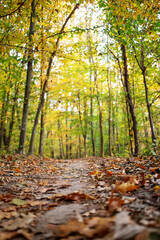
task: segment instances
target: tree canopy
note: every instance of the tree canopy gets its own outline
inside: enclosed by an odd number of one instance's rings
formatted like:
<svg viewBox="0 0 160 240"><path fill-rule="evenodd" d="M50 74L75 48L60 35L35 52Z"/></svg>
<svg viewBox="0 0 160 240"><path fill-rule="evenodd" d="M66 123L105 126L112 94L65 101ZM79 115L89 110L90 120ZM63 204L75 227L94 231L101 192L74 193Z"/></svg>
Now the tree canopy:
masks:
<svg viewBox="0 0 160 240"><path fill-rule="evenodd" d="M159 1L121 0L78 1L72 0L68 1L32 0L19 0L10 1L0 2L0 70L1 77L0 86L0 148L2 153L9 152L17 152L50 156L54 158L76 158L86 156L122 155L155 154L160 152L160 122L159 118L160 110L160 51L159 47L160 19L159 13L160 5Z"/></svg>

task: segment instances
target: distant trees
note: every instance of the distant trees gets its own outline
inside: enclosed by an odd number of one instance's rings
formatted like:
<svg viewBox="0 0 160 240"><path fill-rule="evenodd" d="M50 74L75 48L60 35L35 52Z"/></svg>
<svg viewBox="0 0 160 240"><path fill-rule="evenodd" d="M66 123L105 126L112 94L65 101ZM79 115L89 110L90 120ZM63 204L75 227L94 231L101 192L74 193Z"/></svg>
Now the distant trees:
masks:
<svg viewBox="0 0 160 240"><path fill-rule="evenodd" d="M0 10L0 71L1 75L0 90L0 152L16 152L51 156L55 158L71 158L92 156L117 155L126 155L133 154L137 157L139 153L154 154L159 150L159 130L160 125L159 116L160 93L159 86L159 40L158 36L159 24L157 1L152 2L148 0L144 1L131 0L115 1L87 1L87 5L81 2L80 8L76 1L40 1L32 0L17 4L12 4L9 0ZM79 7L79 13L74 14Z"/></svg>

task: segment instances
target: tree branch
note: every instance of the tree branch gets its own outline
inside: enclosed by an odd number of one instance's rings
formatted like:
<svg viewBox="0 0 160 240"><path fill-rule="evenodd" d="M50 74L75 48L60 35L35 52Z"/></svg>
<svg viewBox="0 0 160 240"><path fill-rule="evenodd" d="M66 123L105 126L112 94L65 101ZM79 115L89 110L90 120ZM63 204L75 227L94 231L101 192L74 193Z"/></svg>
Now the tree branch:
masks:
<svg viewBox="0 0 160 240"><path fill-rule="evenodd" d="M20 6L11 12L4 15L0 15L0 18L5 18L3 17L9 16L16 12L17 11L23 6L26 1L27 0L24 0L20 5Z"/></svg>

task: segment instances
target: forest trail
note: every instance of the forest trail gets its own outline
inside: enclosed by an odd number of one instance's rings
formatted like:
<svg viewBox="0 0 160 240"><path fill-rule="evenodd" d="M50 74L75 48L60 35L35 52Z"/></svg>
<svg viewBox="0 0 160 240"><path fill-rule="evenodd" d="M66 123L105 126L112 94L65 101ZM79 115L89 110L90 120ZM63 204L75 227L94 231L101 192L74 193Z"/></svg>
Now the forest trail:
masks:
<svg viewBox="0 0 160 240"><path fill-rule="evenodd" d="M0 158L1 173L0 186L0 239L5 240L9 239L16 240L40 240L44 239L83 240L87 239L120 240L126 239L143 240L158 240L160 236L160 175L159 170L160 162L159 158L152 157L136 158L115 158L111 157L101 158L90 158L66 160L57 160L46 158L39 158L35 156L23 156L18 154L11 156L4 156Z"/></svg>

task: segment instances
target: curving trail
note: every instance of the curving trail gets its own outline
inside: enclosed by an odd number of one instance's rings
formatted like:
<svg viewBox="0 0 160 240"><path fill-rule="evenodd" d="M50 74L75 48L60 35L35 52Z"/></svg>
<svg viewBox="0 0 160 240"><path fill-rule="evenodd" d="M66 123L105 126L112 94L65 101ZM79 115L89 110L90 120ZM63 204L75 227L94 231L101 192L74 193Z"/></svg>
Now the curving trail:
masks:
<svg viewBox="0 0 160 240"><path fill-rule="evenodd" d="M10 239L15 240L41 240L50 239L77 240L96 239L111 240L132 239L136 240L141 239L149 240L160 238L160 178L159 167L160 163L159 159L148 157L143 159L141 158L92 158L65 160L60 160L45 158L39 158L35 156L22 156L17 154L12 156L5 156L0 158L1 173L0 186L0 240L6 240Z"/></svg>

